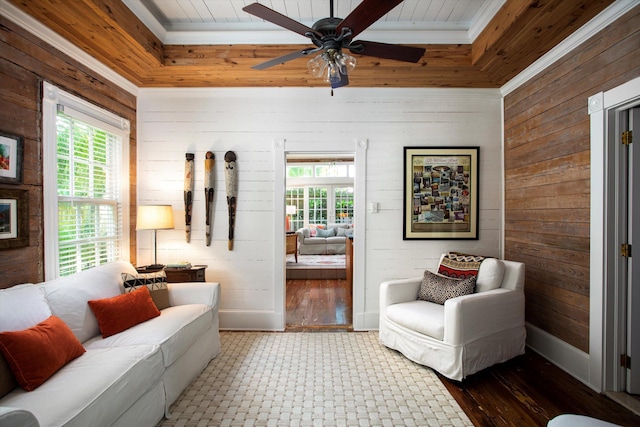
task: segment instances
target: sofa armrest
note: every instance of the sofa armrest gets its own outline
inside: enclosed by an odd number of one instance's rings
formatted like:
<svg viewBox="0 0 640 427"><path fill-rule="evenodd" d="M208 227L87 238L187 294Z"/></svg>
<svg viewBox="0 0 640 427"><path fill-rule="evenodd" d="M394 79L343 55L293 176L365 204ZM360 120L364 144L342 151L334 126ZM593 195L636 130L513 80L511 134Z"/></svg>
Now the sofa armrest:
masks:
<svg viewBox="0 0 640 427"><path fill-rule="evenodd" d="M186 282L182 283L167 283L169 294L169 301L171 306L191 304L205 304L217 309L220 299L220 287L219 283L211 282Z"/></svg>
<svg viewBox="0 0 640 427"><path fill-rule="evenodd" d="M380 313L382 314L386 313L386 307L393 304L416 300L422 277L415 277L413 278L402 279L387 281L380 284Z"/></svg>
<svg viewBox="0 0 640 427"><path fill-rule="evenodd" d="M21 409L10 407L0 407L0 425L4 427L41 427L35 416L31 412Z"/></svg>
<svg viewBox="0 0 640 427"><path fill-rule="evenodd" d="M525 297L523 291L511 290L499 288L494 290L457 297L446 301L444 305L444 342L453 345L463 345L505 330L520 326L524 328L525 320Z"/></svg>

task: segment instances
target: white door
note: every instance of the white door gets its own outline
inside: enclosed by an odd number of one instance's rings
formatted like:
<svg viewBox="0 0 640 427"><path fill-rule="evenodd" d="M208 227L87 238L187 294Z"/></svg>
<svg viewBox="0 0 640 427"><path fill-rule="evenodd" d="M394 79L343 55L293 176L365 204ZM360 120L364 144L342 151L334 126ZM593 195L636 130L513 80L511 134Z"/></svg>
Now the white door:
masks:
<svg viewBox="0 0 640 427"><path fill-rule="evenodd" d="M634 150L634 145L640 143L640 107L629 110L629 128L636 142L628 145L628 212L628 243L635 247L635 252L628 260L628 276L627 333L627 352L632 362L627 370L626 387L628 393L640 394L640 258L640 194L636 193L640 190L640 147Z"/></svg>

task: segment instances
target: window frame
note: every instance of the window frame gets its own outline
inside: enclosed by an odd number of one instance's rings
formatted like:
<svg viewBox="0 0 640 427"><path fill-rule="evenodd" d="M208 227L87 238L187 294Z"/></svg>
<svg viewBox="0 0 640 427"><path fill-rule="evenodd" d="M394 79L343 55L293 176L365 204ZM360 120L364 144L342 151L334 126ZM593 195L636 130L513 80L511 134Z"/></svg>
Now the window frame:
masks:
<svg viewBox="0 0 640 427"><path fill-rule="evenodd" d="M43 82L43 211L44 233L44 265L45 281L60 277L58 254L59 250L58 237L58 196L57 173L57 115L59 107L64 109L65 113L77 119L117 135L122 138L120 180L121 184L119 199L121 203L121 218L119 218L121 234L119 245L120 258L128 260L130 256L129 197L129 160L130 122L125 119L91 103L66 92L47 82Z"/></svg>

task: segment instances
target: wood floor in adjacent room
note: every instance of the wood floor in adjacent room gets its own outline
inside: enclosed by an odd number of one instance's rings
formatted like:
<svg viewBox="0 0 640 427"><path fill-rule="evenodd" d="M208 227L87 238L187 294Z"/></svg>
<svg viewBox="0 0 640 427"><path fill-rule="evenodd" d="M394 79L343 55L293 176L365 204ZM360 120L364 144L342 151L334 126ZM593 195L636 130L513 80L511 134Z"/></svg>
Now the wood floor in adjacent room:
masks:
<svg viewBox="0 0 640 427"><path fill-rule="evenodd" d="M286 331L309 331L313 330L330 331L339 331L352 330L352 290L344 279L295 279L286 281Z"/></svg>
<svg viewBox="0 0 640 427"><path fill-rule="evenodd" d="M528 350L526 354L505 363L491 367L469 377L463 382L456 382L440 377L447 388L476 426L489 427L515 426L519 427L546 426L549 420L563 413L586 415L623 426L640 426L640 417L603 395L597 393L539 355ZM352 331L352 293L345 280L335 279L287 280L286 301L286 331Z"/></svg>

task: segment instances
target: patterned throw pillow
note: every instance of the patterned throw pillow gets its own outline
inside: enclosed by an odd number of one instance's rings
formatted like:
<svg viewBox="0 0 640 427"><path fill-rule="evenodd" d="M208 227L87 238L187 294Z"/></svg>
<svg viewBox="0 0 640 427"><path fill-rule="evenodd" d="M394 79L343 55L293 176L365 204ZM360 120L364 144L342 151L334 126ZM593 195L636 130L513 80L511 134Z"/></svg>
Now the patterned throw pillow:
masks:
<svg viewBox="0 0 640 427"><path fill-rule="evenodd" d="M151 273L137 273L139 274L122 273L123 284L125 293L131 292L145 285L149 290L154 303L159 311L169 307L169 296L168 292L166 274L164 270L163 270Z"/></svg>
<svg viewBox="0 0 640 427"><path fill-rule="evenodd" d="M472 276L476 277L481 264L485 257L464 254L453 252L449 252L441 260L437 273L449 277L457 279L464 279Z"/></svg>
<svg viewBox="0 0 640 427"><path fill-rule="evenodd" d="M444 277L426 270L422 279L417 299L431 302L443 305L446 300L457 297L474 293L476 281L476 277L472 276L463 280Z"/></svg>

